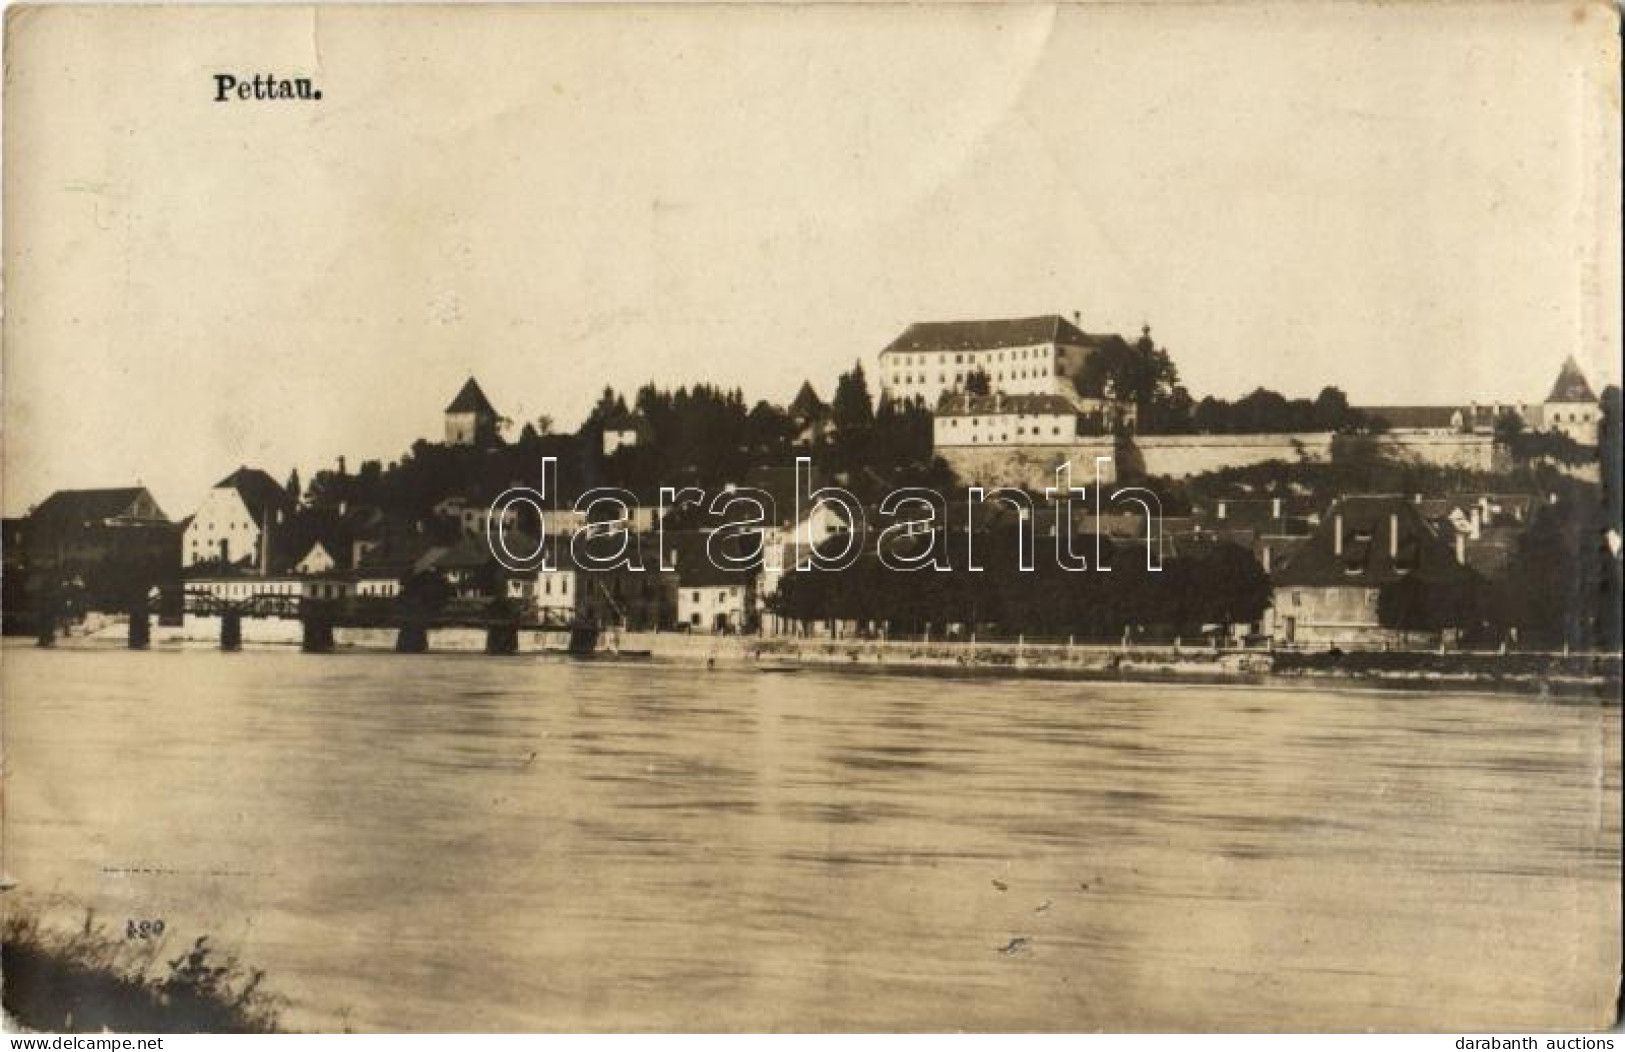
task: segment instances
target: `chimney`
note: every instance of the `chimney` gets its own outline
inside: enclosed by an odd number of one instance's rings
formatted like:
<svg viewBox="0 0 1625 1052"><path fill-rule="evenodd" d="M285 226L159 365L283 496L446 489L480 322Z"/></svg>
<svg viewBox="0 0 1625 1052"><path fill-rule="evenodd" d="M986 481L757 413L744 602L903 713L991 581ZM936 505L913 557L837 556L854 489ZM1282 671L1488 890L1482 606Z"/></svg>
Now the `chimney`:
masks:
<svg viewBox="0 0 1625 1052"><path fill-rule="evenodd" d="M1340 513L1334 516L1333 524L1334 542L1334 554L1340 557L1343 553L1343 521Z"/></svg>
<svg viewBox="0 0 1625 1052"><path fill-rule="evenodd" d="M263 524L261 532L261 550L259 554L259 574L262 578L267 575L270 552L271 518L270 510L268 508L263 519Z"/></svg>
<svg viewBox="0 0 1625 1052"><path fill-rule="evenodd" d="M1217 520L1225 520L1227 517L1227 503L1221 500L1217 503L1216 516Z"/></svg>
<svg viewBox="0 0 1625 1052"><path fill-rule="evenodd" d="M1262 565L1263 571L1268 575L1271 571L1271 547L1267 545L1262 548Z"/></svg>
<svg viewBox="0 0 1625 1052"><path fill-rule="evenodd" d="M345 456L339 455L337 458L337 474L340 476L345 476L347 472Z"/></svg>
<svg viewBox="0 0 1625 1052"><path fill-rule="evenodd" d="M1279 520L1282 516L1282 500L1278 497L1272 498L1272 518Z"/></svg>
<svg viewBox="0 0 1625 1052"><path fill-rule="evenodd" d="M1397 560L1399 544L1399 518L1397 514L1390 514L1390 534L1389 555L1391 560Z"/></svg>
<svg viewBox="0 0 1625 1052"><path fill-rule="evenodd" d="M1470 520L1470 535L1475 541L1480 539L1483 521L1483 513L1480 507L1473 508Z"/></svg>
<svg viewBox="0 0 1625 1052"><path fill-rule="evenodd" d="M1423 495L1419 492L1413 494L1413 503L1419 505L1422 501Z"/></svg>
<svg viewBox="0 0 1625 1052"><path fill-rule="evenodd" d="M1072 313L1072 318L1075 326L1079 327L1081 330L1081 311L1075 310Z"/></svg>
<svg viewBox="0 0 1625 1052"><path fill-rule="evenodd" d="M1466 535L1458 533L1455 538L1456 558L1458 563L1465 564L1465 547Z"/></svg>
<svg viewBox="0 0 1625 1052"><path fill-rule="evenodd" d="M347 500L340 500L338 507L338 515L343 518L347 511Z"/></svg>

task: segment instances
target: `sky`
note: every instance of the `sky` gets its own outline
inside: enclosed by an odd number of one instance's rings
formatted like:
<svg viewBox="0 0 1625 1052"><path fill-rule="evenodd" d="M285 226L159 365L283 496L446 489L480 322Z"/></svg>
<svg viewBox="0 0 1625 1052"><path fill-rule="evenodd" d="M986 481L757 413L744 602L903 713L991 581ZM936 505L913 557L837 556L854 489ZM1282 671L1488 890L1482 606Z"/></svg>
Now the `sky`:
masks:
<svg viewBox="0 0 1625 1052"><path fill-rule="evenodd" d="M912 321L1075 312L1088 331L1133 333L1148 323L1194 393L1234 397L1261 385L1304 397L1336 384L1357 404L1539 401L1571 353L1597 388L1619 380L1618 50L1607 4L1119 4L1052 6L11 9L4 105L4 513L19 514L55 489L144 483L177 519L239 463L309 475L337 458L394 460L418 438L440 436L442 409L471 373L506 417L576 427L602 387L715 382L782 403L808 378L827 397L840 370L865 363ZM213 102L215 73L312 77L321 102Z"/></svg>

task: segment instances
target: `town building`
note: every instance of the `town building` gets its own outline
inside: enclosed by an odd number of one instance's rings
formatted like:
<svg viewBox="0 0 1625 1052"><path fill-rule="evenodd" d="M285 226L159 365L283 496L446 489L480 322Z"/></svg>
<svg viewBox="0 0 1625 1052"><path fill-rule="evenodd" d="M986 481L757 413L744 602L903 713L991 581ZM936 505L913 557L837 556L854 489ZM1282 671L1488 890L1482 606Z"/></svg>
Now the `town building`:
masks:
<svg viewBox="0 0 1625 1052"><path fill-rule="evenodd" d="M30 620L20 616L34 597L54 593L59 584L79 588L82 609L124 609L138 595L174 584L180 563L180 526L171 522L145 487L131 487L55 491L21 520L8 520L5 541L5 595L7 622L18 629Z"/></svg>
<svg viewBox="0 0 1625 1052"><path fill-rule="evenodd" d="M357 559L354 575L356 595L371 598L392 598L399 595L405 582L417 574L431 571L450 546L423 532L385 532L365 546Z"/></svg>
<svg viewBox="0 0 1625 1052"><path fill-rule="evenodd" d="M761 536L732 538L735 553L743 555L754 544L758 563L750 568L735 568L719 565L708 552L706 531L691 531L671 538L665 564L675 566L677 593L676 622L691 632L735 633L753 630L756 624L756 596L760 566Z"/></svg>
<svg viewBox="0 0 1625 1052"><path fill-rule="evenodd" d="M1272 567L1273 601L1266 625L1277 642L1290 645L1381 645L1406 641L1409 632L1383 624L1378 612L1384 589L1410 579L1439 599L1471 589L1480 579L1466 564L1464 536L1449 536L1423 516L1414 498L1397 495L1360 495L1340 498L1331 504L1314 533L1300 544L1283 566Z"/></svg>
<svg viewBox="0 0 1625 1052"><path fill-rule="evenodd" d="M641 414L619 407L604 416L599 422L601 454L610 457L623 448L634 448L647 442L650 436L650 429L647 421Z"/></svg>
<svg viewBox="0 0 1625 1052"><path fill-rule="evenodd" d="M355 583L352 577L341 573L309 574L276 573L262 575L252 570L212 566L187 572L183 582L188 612L207 608L216 604L228 604L251 616L297 617L299 600L340 600L355 594Z"/></svg>
<svg viewBox="0 0 1625 1052"><path fill-rule="evenodd" d="M470 377L454 399L445 409L445 445L483 445L496 437L500 417L474 378Z"/></svg>
<svg viewBox="0 0 1625 1052"><path fill-rule="evenodd" d="M207 494L186 525L182 540L182 565L188 567L212 561L230 565L250 563L260 569L267 569L270 559L268 531L274 531L285 522L294 505L287 491L263 470L243 466L218 482Z"/></svg>
<svg viewBox="0 0 1625 1052"><path fill-rule="evenodd" d="M56 491L34 508L15 530L15 540L31 567L68 566L82 567L96 563L145 532L166 540L172 539L174 527L145 487L130 487Z"/></svg>
<svg viewBox="0 0 1625 1052"><path fill-rule="evenodd" d="M1358 409L1391 433L1423 435L1494 434L1498 421L1509 414L1526 423L1527 407L1514 403L1482 403L1471 402L1459 405L1371 406Z"/></svg>
<svg viewBox="0 0 1625 1052"><path fill-rule="evenodd" d="M1438 405L1364 406L1358 410L1395 435L1429 435L1438 436L1460 434L1494 435L1508 418L1516 419L1518 426L1527 430L1563 434L1582 445L1596 446L1601 413L1599 402L1575 359L1571 356L1565 360L1545 401L1538 404L1499 402Z"/></svg>
<svg viewBox="0 0 1625 1052"><path fill-rule="evenodd" d="M797 446L810 447L817 445L834 432L833 411L820 397L809 381L804 381L797 394L788 407L787 414L795 428L794 441Z"/></svg>

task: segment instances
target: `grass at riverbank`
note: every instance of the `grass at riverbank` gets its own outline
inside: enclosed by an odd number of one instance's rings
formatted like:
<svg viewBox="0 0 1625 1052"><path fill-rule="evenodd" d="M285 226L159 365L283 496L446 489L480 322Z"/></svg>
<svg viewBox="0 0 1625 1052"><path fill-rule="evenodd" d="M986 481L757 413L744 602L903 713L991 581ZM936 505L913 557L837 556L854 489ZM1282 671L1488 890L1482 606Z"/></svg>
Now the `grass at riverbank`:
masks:
<svg viewBox="0 0 1625 1052"><path fill-rule="evenodd" d="M263 972L245 970L234 957L221 955L203 935L179 949L163 942L127 940L104 929L87 910L83 926L70 932L47 927L30 912L18 912L9 905L0 932L0 973L5 1011L19 1026L42 1032L197 1033L269 1033L278 1031L280 1000L263 990Z"/></svg>

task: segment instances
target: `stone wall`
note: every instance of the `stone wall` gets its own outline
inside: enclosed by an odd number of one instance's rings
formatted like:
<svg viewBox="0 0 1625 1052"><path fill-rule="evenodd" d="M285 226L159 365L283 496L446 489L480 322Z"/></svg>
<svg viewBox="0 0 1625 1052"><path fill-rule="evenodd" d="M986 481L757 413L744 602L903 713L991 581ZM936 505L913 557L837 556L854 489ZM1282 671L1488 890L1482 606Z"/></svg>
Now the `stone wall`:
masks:
<svg viewBox="0 0 1625 1052"><path fill-rule="evenodd" d="M1110 457L1112 462L1101 466L1104 482L1146 475L1179 478L1229 468L1282 460L1289 463L1330 461L1334 437L1329 431L1246 435L1144 435L1119 445L1109 438L1086 439L1067 444L1040 446L991 446L944 448L937 450L966 485L1027 487L1040 490L1055 483L1055 470L1063 461L1073 463L1073 485L1089 485L1094 481L1095 457ZM1497 466L1494 442L1489 435L1394 432L1373 439L1385 454L1400 460L1487 471Z"/></svg>

